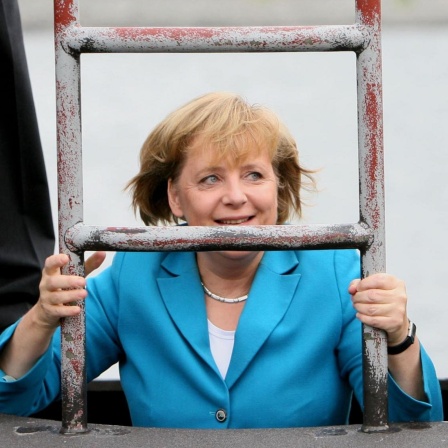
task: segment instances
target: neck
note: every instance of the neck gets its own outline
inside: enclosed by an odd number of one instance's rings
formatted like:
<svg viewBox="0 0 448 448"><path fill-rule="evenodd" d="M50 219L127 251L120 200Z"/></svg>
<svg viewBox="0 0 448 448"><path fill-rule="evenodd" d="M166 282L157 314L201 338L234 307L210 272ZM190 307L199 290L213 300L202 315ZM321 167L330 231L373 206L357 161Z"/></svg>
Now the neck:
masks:
<svg viewBox="0 0 448 448"><path fill-rule="evenodd" d="M264 252L253 252L241 254L241 257L233 257L231 252L227 252L223 253L219 252L199 252L197 255L197 262L199 271L203 282L209 289L218 294L228 297L237 297L244 294L249 290L259 264Z"/></svg>

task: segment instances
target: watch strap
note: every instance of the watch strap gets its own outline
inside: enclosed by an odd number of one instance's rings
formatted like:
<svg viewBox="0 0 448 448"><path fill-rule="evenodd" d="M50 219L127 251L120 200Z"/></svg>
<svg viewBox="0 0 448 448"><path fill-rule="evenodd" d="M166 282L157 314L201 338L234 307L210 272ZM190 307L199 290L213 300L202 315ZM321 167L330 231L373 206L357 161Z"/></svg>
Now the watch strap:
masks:
<svg viewBox="0 0 448 448"><path fill-rule="evenodd" d="M388 354L389 355L394 355L402 353L414 343L416 331L416 326L413 322L409 321L408 334L406 338L403 342L398 345L390 347L387 348Z"/></svg>

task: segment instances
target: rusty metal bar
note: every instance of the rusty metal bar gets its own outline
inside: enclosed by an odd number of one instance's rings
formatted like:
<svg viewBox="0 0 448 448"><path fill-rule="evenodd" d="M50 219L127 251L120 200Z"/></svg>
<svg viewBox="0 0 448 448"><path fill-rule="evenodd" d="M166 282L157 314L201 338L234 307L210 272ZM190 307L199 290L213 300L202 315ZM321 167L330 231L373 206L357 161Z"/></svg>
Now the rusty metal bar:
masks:
<svg viewBox="0 0 448 448"><path fill-rule="evenodd" d="M385 272L385 221L383 131L382 87L381 34L381 0L356 0L356 23L370 28L370 45L357 55L358 115L358 134L360 193L360 220L368 225L373 232L373 243L368 249L362 251L362 276L366 277L374 273ZM388 374L387 341L386 333L363 324L363 371L364 393L364 411L363 432L383 431L388 429Z"/></svg>
<svg viewBox="0 0 448 448"><path fill-rule="evenodd" d="M83 251L101 249L118 250L205 250L249 248L280 249L340 247L358 247L362 252L362 276L385 270L384 195L381 57L381 0L356 0L356 24L344 26L287 27L170 28L82 28L78 22L78 5L76 0L54 0L55 16L56 83L57 91L59 227L60 251L69 255L70 262L64 273L83 275ZM254 227L243 230L231 228L208 229L198 228L105 228L83 225L82 168L80 89L80 54L99 52L174 52L178 53L211 52L280 52L328 51L354 51L357 55L359 165L360 187L360 223L335 226L274 226L263 229ZM62 395L63 402L62 433L87 432L85 360L85 323L83 314L78 318L66 319L62 325ZM364 398L365 409L363 431L369 432L387 429L387 342L384 332L363 326Z"/></svg>
<svg viewBox="0 0 448 448"><path fill-rule="evenodd" d="M56 100L57 114L58 188L59 218L59 251L70 256L70 262L62 273L84 275L83 255L72 252L65 244L64 235L67 228L83 220L82 163L80 89L80 53L67 53L63 48L64 38L63 34L66 27L77 22L77 3L72 1L55 0L55 21ZM84 305L81 300L78 304L84 310L79 316L65 319L61 325L61 360L62 424L61 433L77 433L87 431L85 344L85 318Z"/></svg>
<svg viewBox="0 0 448 448"><path fill-rule="evenodd" d="M67 230L65 237L66 247L75 252L80 252L88 250L152 251L183 251L244 250L282 250L305 249L348 248L367 248L373 241L372 232L365 225L355 224L300 226L296 225L252 226L239 227L231 226L209 227L180 226L172 227L109 227L87 226L78 224Z"/></svg>
<svg viewBox="0 0 448 448"><path fill-rule="evenodd" d="M367 46L369 39L369 33L365 27L358 25L341 25L337 26L292 26L284 27L280 26L262 27L197 27L193 28L183 27L146 28L94 27L88 27L70 26L65 31L65 45L67 50L82 53L150 53L155 52L159 53L242 52L286 52L309 51L358 51Z"/></svg>

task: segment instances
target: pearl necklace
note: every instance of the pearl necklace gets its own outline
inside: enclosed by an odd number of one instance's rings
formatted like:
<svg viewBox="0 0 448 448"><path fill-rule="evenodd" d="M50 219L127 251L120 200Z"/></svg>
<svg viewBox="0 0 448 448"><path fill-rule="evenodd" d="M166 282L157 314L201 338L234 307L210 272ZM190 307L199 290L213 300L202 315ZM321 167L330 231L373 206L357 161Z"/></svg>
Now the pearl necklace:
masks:
<svg viewBox="0 0 448 448"><path fill-rule="evenodd" d="M233 299L229 298L222 297L213 293L201 282L201 284L204 290L205 294L215 300L225 303L237 303L242 302L248 299L248 294L238 297Z"/></svg>

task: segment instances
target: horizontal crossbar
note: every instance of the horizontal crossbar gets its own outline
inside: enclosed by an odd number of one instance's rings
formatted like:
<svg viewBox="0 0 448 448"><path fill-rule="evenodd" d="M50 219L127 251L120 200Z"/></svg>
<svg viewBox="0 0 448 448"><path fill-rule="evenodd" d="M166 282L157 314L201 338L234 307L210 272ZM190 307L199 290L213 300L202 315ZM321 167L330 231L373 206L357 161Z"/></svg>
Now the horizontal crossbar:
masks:
<svg viewBox="0 0 448 448"><path fill-rule="evenodd" d="M72 26L66 28L60 38L63 46L67 52L84 53L171 53L250 52L294 52L317 51L362 51L368 44L370 40L369 33L363 25L349 25L293 26L285 27L281 26L261 27L167 27L163 28L121 27L84 27Z"/></svg>
<svg viewBox="0 0 448 448"><path fill-rule="evenodd" d="M350 248L367 248L373 240L373 233L364 223L304 226L300 225L242 226L220 226L212 227L196 226L104 227L84 225L80 223L68 229L65 235L65 242L70 250L76 252L90 250L147 251L182 251L245 250L282 250L305 249Z"/></svg>

